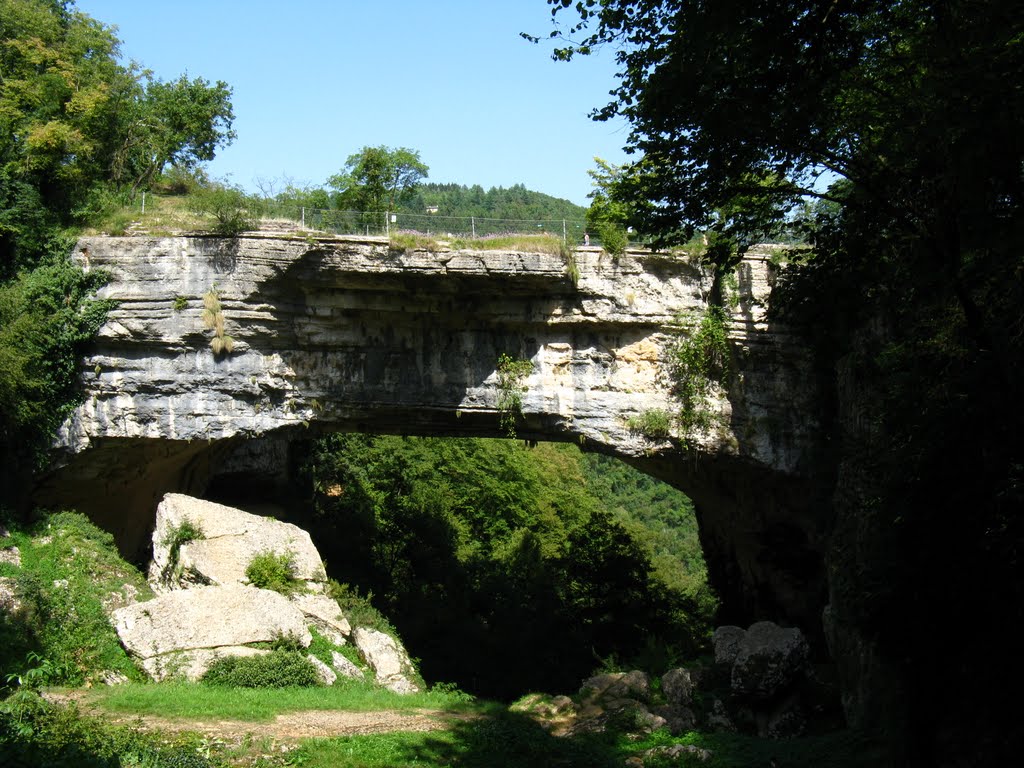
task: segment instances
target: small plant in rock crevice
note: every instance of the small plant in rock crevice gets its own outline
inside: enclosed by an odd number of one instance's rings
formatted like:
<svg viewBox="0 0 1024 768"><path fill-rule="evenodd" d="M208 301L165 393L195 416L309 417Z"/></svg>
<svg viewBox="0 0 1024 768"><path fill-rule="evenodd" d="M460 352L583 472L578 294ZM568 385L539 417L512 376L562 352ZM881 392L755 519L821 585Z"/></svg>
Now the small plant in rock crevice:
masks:
<svg viewBox="0 0 1024 768"><path fill-rule="evenodd" d="M627 421L627 427L631 432L640 434L650 439L664 439L670 437L673 420L673 415L667 411L659 409L649 409L636 416L630 417Z"/></svg>
<svg viewBox="0 0 1024 768"><path fill-rule="evenodd" d="M271 551L267 551L255 555L246 568L245 575L249 584L255 587L275 591L285 595L294 594L302 589L302 580L297 577L295 571L295 555L291 552L278 553Z"/></svg>
<svg viewBox="0 0 1024 768"><path fill-rule="evenodd" d="M187 518L185 518L168 532L161 543L168 549L169 556L168 569L172 572L179 564L181 546L189 542L204 539L205 536L200 526Z"/></svg>
<svg viewBox="0 0 1024 768"><path fill-rule="evenodd" d="M681 318L676 341L668 350L668 369L672 394L679 406L678 420L681 431L686 433L693 429L704 430L711 428L716 423L716 416L708 407L707 400L716 388L724 388L731 373L730 349L727 334L727 316L723 307L711 305L698 319L691 316Z"/></svg>
<svg viewBox="0 0 1024 768"><path fill-rule="evenodd" d="M234 339L225 333L225 322L220 299L219 291L214 286L203 297L204 309L202 313L202 319L206 328L212 330L214 334L210 341L210 346L215 356L232 353L234 346Z"/></svg>
<svg viewBox="0 0 1024 768"><path fill-rule="evenodd" d="M498 367L498 392L497 405L499 412L499 425L502 431L510 438L514 439L516 435L516 420L522 416L522 394L527 389L522 385L526 378L532 371L532 363L528 360L517 360L503 353L499 356Z"/></svg>

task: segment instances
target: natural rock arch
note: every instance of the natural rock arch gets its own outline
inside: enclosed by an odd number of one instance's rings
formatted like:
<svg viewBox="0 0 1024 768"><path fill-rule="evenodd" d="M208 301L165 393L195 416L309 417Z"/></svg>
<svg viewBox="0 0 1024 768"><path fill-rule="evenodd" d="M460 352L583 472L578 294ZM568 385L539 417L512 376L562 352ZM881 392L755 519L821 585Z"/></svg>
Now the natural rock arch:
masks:
<svg viewBox="0 0 1024 768"><path fill-rule="evenodd" d="M39 483L36 500L51 506L77 506L113 531L127 553L142 547L158 500L167 490L201 494L232 454L236 463L247 439L271 435L286 440L324 430L456 436L500 436L497 363L501 354L531 361L517 433L524 440L570 440L619 457L687 492L695 500L710 573L738 622L772 616L818 629L825 596L823 561L828 485L824 482L818 398L809 351L793 330L769 321L765 312L775 275L769 248L753 249L738 268L728 325L737 369L730 392L713 403L721 424L708 431L654 441L630 430L628 420L650 409L673 409L662 361L679 314L704 310L711 287L710 275L684 257L637 251L614 258L594 247L574 252L576 281L563 254L455 250L394 251L386 239L259 234L233 239L198 236L85 238L76 255L87 269L105 269L112 277L102 295L119 301L82 366L86 400L61 430L59 466ZM226 328L236 345L228 355L214 355L201 319L204 293L216 290Z"/></svg>

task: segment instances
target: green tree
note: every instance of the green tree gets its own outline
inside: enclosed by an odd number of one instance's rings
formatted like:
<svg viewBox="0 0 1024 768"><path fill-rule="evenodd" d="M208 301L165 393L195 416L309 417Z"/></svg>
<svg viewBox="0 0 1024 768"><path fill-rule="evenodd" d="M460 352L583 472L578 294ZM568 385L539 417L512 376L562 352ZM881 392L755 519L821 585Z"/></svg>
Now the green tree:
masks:
<svg viewBox="0 0 1024 768"><path fill-rule="evenodd" d="M827 371L847 408L863 409L859 425L828 412L839 451L833 507L835 544L828 553L833 622L876 643L895 674L871 681L878 691L898 685L887 722L876 723L907 738L906 764L998 763L1017 754L1006 734L1018 732L1011 717L980 693L1024 676L1020 661L992 664L981 639L1024 617L1024 582L1020 543L1024 538L1024 461L1019 438L1024 418L1018 395L1024 388L1024 289L1018 245L1024 224L1024 6L1008 0L869 0L748 2L684 0L550 0L556 20L575 17L556 31L555 58L568 59L606 44L616 47L621 74L611 103L594 113L598 119L624 116L631 126L627 148L643 158L625 170L630 182L615 189L625 202L638 202L636 225L664 241L684 241L696 230L709 229L729 245L707 255L720 268L728 267L745 245L796 225L812 248L789 265L773 299L774 310L803 325L817 342L819 370ZM934 563L957 562L957 577L937 581ZM938 665L953 671L939 682L927 672ZM942 616L971 616L965 623L949 627ZM922 646L913 637L942 638Z"/></svg>
<svg viewBox="0 0 1024 768"><path fill-rule="evenodd" d="M177 80L166 82L156 79L150 79L132 105L132 117L126 123L123 137L111 161L111 175L115 183L129 185L133 193L140 188L147 188L163 171L168 164L190 172L200 163L213 159L218 149L229 144L237 136L232 127L234 117L230 87L221 80L212 85L202 78L189 79L183 74Z"/></svg>
<svg viewBox="0 0 1024 768"><path fill-rule="evenodd" d="M631 513L619 508L626 495L599 481L575 446L540 445L530 451L510 440L454 440L336 435L312 444L305 470L313 488L316 519L309 527L322 533L318 545L328 562L338 564L331 576L374 593L415 655L421 657L427 678L453 680L478 693L514 698L529 689L564 690L574 687L597 664L593 654L631 658L649 636L662 637L678 650L691 654L701 647L712 605L695 582L705 583L696 568L689 583L663 581L651 560L657 554L669 570L689 570L673 552L648 548L651 527L644 521L623 522ZM613 476L643 506L655 496L648 484L639 489L624 464ZM668 517L694 518L680 493L650 506ZM502 657L499 668L487 662Z"/></svg>
<svg viewBox="0 0 1024 768"><path fill-rule="evenodd" d="M119 63L119 41L111 28L76 10L73 3L42 0L0 0L0 204L0 276L10 277L18 266L26 266L42 252L48 229L68 222L76 212L87 215L112 187L133 191L147 186L169 164L192 170L198 163L212 159L218 149L233 140L231 94L227 84L183 77L167 82L153 79L149 73Z"/></svg>
<svg viewBox="0 0 1024 768"><path fill-rule="evenodd" d="M400 203L411 195L421 180L427 177L430 168L421 161L419 152L405 148L390 148L383 145L375 147L366 146L348 158L341 173L330 177L327 185L335 191L336 208L372 212L394 211Z"/></svg>

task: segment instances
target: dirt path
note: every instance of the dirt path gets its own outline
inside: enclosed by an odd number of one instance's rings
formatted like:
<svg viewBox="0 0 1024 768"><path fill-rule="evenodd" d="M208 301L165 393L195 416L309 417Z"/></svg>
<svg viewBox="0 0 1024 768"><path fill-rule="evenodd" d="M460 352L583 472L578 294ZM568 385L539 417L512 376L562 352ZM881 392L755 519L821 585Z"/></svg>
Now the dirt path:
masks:
<svg viewBox="0 0 1024 768"><path fill-rule="evenodd" d="M420 732L447 729L452 722L478 717L428 709L365 711L309 710L281 714L268 721L215 720L114 714L91 702L84 691L64 691L60 693L49 692L44 696L50 700L65 703L75 702L84 711L112 722L167 732L192 732L229 742L240 742L247 736L270 738L276 741L295 741L307 738L328 738L340 736L375 734L400 731Z"/></svg>

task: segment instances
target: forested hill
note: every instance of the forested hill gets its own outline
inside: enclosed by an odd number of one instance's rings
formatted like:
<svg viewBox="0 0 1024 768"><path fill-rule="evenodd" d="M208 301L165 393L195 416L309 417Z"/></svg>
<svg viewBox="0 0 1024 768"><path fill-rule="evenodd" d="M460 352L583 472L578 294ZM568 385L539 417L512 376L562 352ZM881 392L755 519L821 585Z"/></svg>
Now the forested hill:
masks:
<svg viewBox="0 0 1024 768"><path fill-rule="evenodd" d="M525 185L519 184L508 187L493 187L485 191L481 185L468 186L460 184L422 183L399 207L399 212L423 214L436 205L437 211L429 210L439 216L492 218L499 219L556 219L579 220L585 219L587 209L569 201L526 189Z"/></svg>

